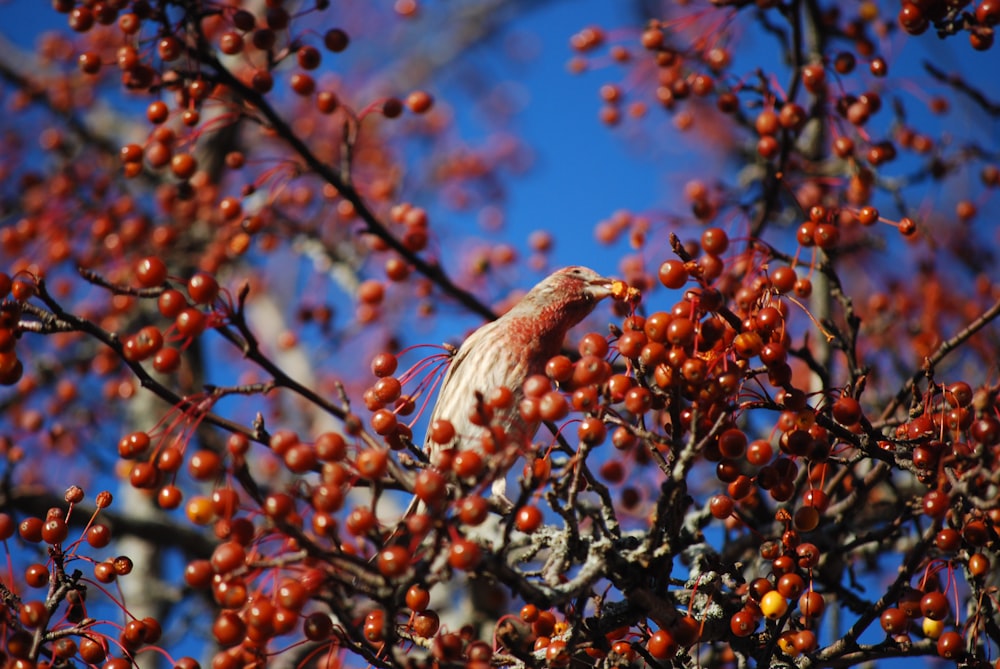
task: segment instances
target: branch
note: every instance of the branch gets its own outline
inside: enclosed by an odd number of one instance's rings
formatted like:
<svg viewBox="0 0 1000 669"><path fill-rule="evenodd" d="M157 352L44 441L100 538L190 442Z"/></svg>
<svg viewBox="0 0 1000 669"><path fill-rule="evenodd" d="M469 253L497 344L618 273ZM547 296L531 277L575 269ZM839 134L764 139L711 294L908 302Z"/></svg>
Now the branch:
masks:
<svg viewBox="0 0 1000 669"><path fill-rule="evenodd" d="M358 216L365 222L367 231L380 239L417 269L422 274L439 286L445 294L449 295L472 312L494 321L497 315L470 293L456 285L438 264L430 262L415 254L399 241L377 217L353 185L342 178L339 172L320 160L294 132L288 124L269 103L264 96L242 82L229 71L212 53L202 50L199 55L202 61L213 69L222 84L238 92L240 96L259 111L276 134L284 139L303 160L309 168L338 191L339 195L352 204Z"/></svg>
<svg viewBox="0 0 1000 669"><path fill-rule="evenodd" d="M995 117L1000 117L1000 103L991 101L984 93L967 82L958 74L948 74L928 61L923 61L923 67L930 75L942 83L965 95L977 104L988 114Z"/></svg>
<svg viewBox="0 0 1000 669"><path fill-rule="evenodd" d="M819 664L825 665L831 661L860 649L856 640L872 622L888 607L898 600L918 567L925 558L928 549L932 544L937 533L937 527L931 525L920 540L910 551L908 560L901 566L897 578L873 607L864 612L845 635L811 658Z"/></svg>
<svg viewBox="0 0 1000 669"><path fill-rule="evenodd" d="M206 559L210 557L216 545L206 534L190 529L179 523L159 520L135 518L127 513L120 514L103 508L98 516L111 527L116 537L124 535L132 536L154 544L162 548L178 548L191 557ZM14 508L27 514L44 518L48 509L55 507L66 507L66 502L62 495L58 495L48 491L40 492L24 489L14 489L4 494L2 506ZM70 520L71 524L85 525L96 509L91 505L76 504Z"/></svg>
<svg viewBox="0 0 1000 669"><path fill-rule="evenodd" d="M882 413L881 420L886 420L894 414L901 404L910 394L915 384L929 372L949 354L969 339L980 330L1000 315L1000 299L968 325L951 338L941 343L935 352L926 358L922 369L914 373L888 404Z"/></svg>
<svg viewBox="0 0 1000 669"><path fill-rule="evenodd" d="M188 398L182 397L159 382L148 373L141 363L127 360L124 355L122 343L115 334L105 330L89 320L66 312L47 290L44 280L38 279L37 286L39 297L51 311L51 313L30 304L21 305L24 312L39 318L44 329L35 328L31 322L18 324L26 331L55 332L68 332L72 331L85 333L112 349L129 369L135 374L143 388L151 391L172 406L182 411L191 410L197 411L200 419L230 432L242 434L258 443L267 444L269 437L263 429L252 429L208 411L201 409L196 402Z"/></svg>

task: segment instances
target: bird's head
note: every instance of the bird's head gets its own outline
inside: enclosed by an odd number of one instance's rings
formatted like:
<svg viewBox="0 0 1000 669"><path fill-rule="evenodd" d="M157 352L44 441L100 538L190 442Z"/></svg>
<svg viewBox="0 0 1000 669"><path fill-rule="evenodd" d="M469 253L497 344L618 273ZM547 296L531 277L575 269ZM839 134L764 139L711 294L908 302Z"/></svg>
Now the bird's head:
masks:
<svg viewBox="0 0 1000 669"><path fill-rule="evenodd" d="M568 292L577 292L586 299L598 301L608 297L612 297L617 300L631 302L637 301L640 296L639 291L622 281L601 276L591 269L583 266L570 266L557 271L548 278L562 284Z"/></svg>
<svg viewBox="0 0 1000 669"><path fill-rule="evenodd" d="M540 286L551 282L556 291L569 295L576 295L583 299L596 302L608 297L612 296L614 281L601 275L589 268L581 266L569 266L556 271L541 283Z"/></svg>
<svg viewBox="0 0 1000 669"><path fill-rule="evenodd" d="M538 316L544 314L563 330L577 323L590 313L599 301L609 297L617 299L633 299L638 293L623 282L605 277L589 268L581 266L569 266L556 271L544 279L527 293L511 312L512 316Z"/></svg>

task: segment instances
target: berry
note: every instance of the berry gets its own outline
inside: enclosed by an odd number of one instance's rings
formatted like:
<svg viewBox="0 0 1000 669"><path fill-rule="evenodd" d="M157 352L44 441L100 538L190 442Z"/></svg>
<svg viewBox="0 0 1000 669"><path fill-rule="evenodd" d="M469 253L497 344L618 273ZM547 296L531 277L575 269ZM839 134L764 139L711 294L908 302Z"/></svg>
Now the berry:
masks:
<svg viewBox="0 0 1000 669"><path fill-rule="evenodd" d="M667 260L662 263L659 269L658 274L660 282L666 287L672 289L680 289L685 285L688 279L688 273L683 262L676 260Z"/></svg>
<svg viewBox="0 0 1000 669"><path fill-rule="evenodd" d="M942 621L949 615L950 609L947 598L942 592L931 592L924 595L920 602L920 610L923 616L935 621Z"/></svg>
<svg viewBox="0 0 1000 669"><path fill-rule="evenodd" d="M946 659L955 659L959 658L965 654L965 641L960 633L953 631L947 631L940 635L937 642L937 651L939 656Z"/></svg>
<svg viewBox="0 0 1000 669"><path fill-rule="evenodd" d="M770 620L776 620L782 617L788 609L788 601L778 591L774 590L765 593L760 602L761 613Z"/></svg>
<svg viewBox="0 0 1000 669"><path fill-rule="evenodd" d="M475 568L479 563L482 557L481 550L477 544L468 540L460 539L453 542L449 551L448 559L448 563L454 568L467 571Z"/></svg>
<svg viewBox="0 0 1000 669"><path fill-rule="evenodd" d="M157 125L165 122L169 114L169 110L166 104L162 101L153 101L147 108L147 117L150 122Z"/></svg>
<svg viewBox="0 0 1000 669"><path fill-rule="evenodd" d="M750 635L756 630L757 624L757 620L753 613L744 608L732 616L730 620L730 628L734 635L738 637L745 637Z"/></svg>
<svg viewBox="0 0 1000 669"><path fill-rule="evenodd" d="M882 612L880 619L881 625L887 634L893 635L898 634L905 633L909 625L909 619L899 608L891 607Z"/></svg>
<svg viewBox="0 0 1000 669"><path fill-rule="evenodd" d="M646 644L646 649L652 657L658 660L666 660L671 658L677 653L678 645L671 634L666 630L661 629L653 633L648 640Z"/></svg>
<svg viewBox="0 0 1000 669"><path fill-rule="evenodd" d="M219 285L213 276L204 272L198 272L189 279L187 286L188 293L194 303L206 305L212 303L216 298L219 292Z"/></svg>
<svg viewBox="0 0 1000 669"><path fill-rule="evenodd" d="M411 557L409 552L404 546L392 546L383 549L378 553L377 566L380 573L387 578L395 578L404 574L409 567Z"/></svg>
<svg viewBox="0 0 1000 669"><path fill-rule="evenodd" d="M405 101L406 107L412 112L416 114L423 114L430 110L433 105L433 99L431 95L424 91L414 91L408 95Z"/></svg>
<svg viewBox="0 0 1000 669"><path fill-rule="evenodd" d="M515 525L518 530L527 533L531 533L537 530L540 526L542 522L542 515L540 510L534 506L526 506L519 509L515 517Z"/></svg>
<svg viewBox="0 0 1000 669"><path fill-rule="evenodd" d="M324 44L329 51L336 53L344 51L349 46L349 38L346 32L340 29L329 29L324 36Z"/></svg>

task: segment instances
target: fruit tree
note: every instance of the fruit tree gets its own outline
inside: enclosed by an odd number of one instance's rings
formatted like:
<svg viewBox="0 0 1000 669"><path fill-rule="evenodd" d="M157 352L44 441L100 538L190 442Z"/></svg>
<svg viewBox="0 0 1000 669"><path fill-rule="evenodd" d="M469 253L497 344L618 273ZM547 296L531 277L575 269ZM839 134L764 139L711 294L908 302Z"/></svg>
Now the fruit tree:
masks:
<svg viewBox="0 0 1000 669"><path fill-rule="evenodd" d="M1000 20L999 0L663 0L557 3L492 0L15 0L0 5L0 532L6 560L0 576L0 663L5 667L380 667L889 667L930 658L963 667L1000 667L1000 271L1000 99L993 34ZM591 182L546 177L566 166ZM573 28L547 20L572 13Z"/></svg>

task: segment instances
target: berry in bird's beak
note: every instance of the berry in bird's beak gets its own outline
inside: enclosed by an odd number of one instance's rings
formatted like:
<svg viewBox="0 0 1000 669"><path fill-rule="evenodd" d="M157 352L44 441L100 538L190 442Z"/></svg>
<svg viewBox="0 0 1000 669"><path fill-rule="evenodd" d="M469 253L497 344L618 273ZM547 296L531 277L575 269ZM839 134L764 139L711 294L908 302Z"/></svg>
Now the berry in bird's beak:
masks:
<svg viewBox="0 0 1000 669"><path fill-rule="evenodd" d="M622 280L613 280L611 283L611 295L615 300L633 303L638 301L641 297L641 292L636 288L630 286Z"/></svg>

